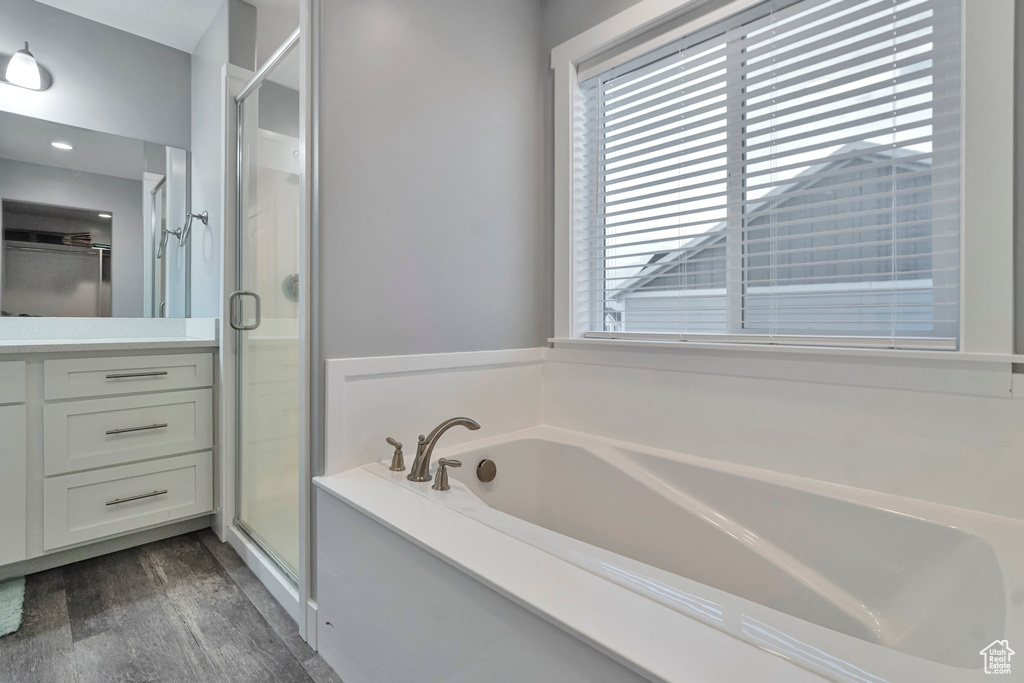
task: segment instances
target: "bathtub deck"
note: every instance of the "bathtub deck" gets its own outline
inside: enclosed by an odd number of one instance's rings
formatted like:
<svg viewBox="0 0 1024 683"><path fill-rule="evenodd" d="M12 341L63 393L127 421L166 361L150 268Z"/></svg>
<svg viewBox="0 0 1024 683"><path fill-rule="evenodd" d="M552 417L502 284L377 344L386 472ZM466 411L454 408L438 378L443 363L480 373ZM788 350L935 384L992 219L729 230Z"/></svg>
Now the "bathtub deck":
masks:
<svg viewBox="0 0 1024 683"><path fill-rule="evenodd" d="M296 626L229 546L220 543L208 529L27 576L23 624L20 631L0 639L0 680L7 682L68 681L221 681L340 682L331 669L298 635Z"/></svg>

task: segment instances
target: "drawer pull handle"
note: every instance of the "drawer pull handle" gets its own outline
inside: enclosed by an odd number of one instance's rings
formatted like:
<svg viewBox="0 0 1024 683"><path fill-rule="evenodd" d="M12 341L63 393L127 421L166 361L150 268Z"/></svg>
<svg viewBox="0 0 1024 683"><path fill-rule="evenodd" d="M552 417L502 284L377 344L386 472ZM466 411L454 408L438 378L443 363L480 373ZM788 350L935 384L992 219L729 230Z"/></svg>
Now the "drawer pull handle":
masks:
<svg viewBox="0 0 1024 683"><path fill-rule="evenodd" d="M132 378L147 377L164 376L168 375L168 371L164 370L165 371L151 371L127 373L118 373L106 375L106 379L117 379Z"/></svg>
<svg viewBox="0 0 1024 683"><path fill-rule="evenodd" d="M143 426L107 430L105 435L113 435L134 432L157 429L169 427L167 423L158 423L149 425Z"/></svg>
<svg viewBox="0 0 1024 683"><path fill-rule="evenodd" d="M118 498L105 503L106 506L110 506L127 502L163 495L168 493L168 490L158 490L148 493L135 495L123 498Z"/></svg>

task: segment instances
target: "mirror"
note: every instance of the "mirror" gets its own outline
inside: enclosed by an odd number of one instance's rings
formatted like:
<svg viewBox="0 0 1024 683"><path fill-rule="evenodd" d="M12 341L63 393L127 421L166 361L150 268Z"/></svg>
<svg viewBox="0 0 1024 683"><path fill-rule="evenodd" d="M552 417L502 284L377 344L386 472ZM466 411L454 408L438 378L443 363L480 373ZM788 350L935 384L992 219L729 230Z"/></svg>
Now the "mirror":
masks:
<svg viewBox="0 0 1024 683"><path fill-rule="evenodd" d="M52 317L184 317L188 313L189 242L191 223L186 215L188 156L186 150L0 111L0 308L5 316Z"/></svg>
<svg viewBox="0 0 1024 683"><path fill-rule="evenodd" d="M222 317L226 226L234 226L231 174L238 165L233 150L237 135L229 84L248 81L298 24L297 0L108 1L58 0L3 0L0 4L0 73L5 74L11 61L28 42L33 62L23 53L24 77L0 81L0 282L0 310L15 316ZM100 179L117 191L100 192ZM70 149L51 146L53 142L69 144Z"/></svg>

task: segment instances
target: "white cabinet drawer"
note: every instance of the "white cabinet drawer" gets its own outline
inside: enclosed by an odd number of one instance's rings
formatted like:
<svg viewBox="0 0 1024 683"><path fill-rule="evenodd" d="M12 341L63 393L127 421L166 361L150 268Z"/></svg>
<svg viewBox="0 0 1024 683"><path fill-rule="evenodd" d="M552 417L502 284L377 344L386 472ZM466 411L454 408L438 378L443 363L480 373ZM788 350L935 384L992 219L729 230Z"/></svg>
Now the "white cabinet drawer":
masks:
<svg viewBox="0 0 1024 683"><path fill-rule="evenodd" d="M49 478L43 481L43 549L49 550L137 530L212 511L213 490L212 481L212 452L206 452Z"/></svg>
<svg viewBox="0 0 1024 683"><path fill-rule="evenodd" d="M44 468L46 476L112 465L213 448L213 420L212 389L196 390L51 403L44 405Z"/></svg>
<svg viewBox="0 0 1024 683"><path fill-rule="evenodd" d="M27 490L26 409L24 405L0 407L0 565L15 562L26 559L26 527L27 517L26 496Z"/></svg>
<svg viewBox="0 0 1024 683"><path fill-rule="evenodd" d="M212 353L192 354L48 360L44 362L44 400L53 400L205 387L212 386L213 380Z"/></svg>
<svg viewBox="0 0 1024 683"><path fill-rule="evenodd" d="M6 361L0 363L0 404L20 403L25 401L26 366L24 361Z"/></svg>

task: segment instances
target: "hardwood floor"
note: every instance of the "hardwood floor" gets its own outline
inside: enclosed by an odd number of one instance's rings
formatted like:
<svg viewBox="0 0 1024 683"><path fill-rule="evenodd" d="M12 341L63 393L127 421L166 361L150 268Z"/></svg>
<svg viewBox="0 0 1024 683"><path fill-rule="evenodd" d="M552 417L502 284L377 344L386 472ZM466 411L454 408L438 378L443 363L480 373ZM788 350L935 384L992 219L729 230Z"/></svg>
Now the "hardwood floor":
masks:
<svg viewBox="0 0 1024 683"><path fill-rule="evenodd" d="M220 543L210 530L204 530L27 576L23 623L18 632L0 639L0 681L25 683L181 681L295 682L340 683L340 679L298 635L296 625L228 545Z"/></svg>

